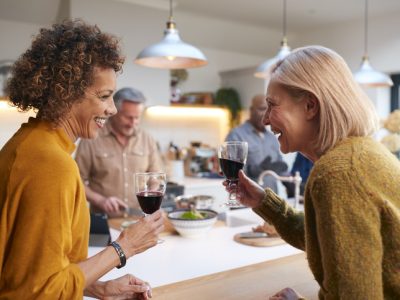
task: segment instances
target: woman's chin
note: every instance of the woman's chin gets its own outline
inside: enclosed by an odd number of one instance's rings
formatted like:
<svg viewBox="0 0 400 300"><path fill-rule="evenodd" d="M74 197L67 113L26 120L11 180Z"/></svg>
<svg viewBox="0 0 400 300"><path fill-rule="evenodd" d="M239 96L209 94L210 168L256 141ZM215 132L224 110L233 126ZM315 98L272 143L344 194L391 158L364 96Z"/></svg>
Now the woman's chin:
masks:
<svg viewBox="0 0 400 300"><path fill-rule="evenodd" d="M82 133L80 136L80 138L87 139L93 139L97 138L98 134L99 136L98 130L90 130L92 131Z"/></svg>

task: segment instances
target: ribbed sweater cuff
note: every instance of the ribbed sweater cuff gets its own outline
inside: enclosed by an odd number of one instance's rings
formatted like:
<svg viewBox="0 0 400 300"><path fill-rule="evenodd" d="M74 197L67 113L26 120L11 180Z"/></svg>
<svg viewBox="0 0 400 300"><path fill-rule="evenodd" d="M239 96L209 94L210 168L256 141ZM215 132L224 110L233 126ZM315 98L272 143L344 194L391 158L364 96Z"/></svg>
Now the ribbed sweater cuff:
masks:
<svg viewBox="0 0 400 300"><path fill-rule="evenodd" d="M265 195L263 200L262 201L261 205L256 208L253 208L253 211L259 215L261 217L270 221L272 221L282 216L282 215L286 215L288 208L288 206L284 200L283 200L277 195L269 188L265 189Z"/></svg>

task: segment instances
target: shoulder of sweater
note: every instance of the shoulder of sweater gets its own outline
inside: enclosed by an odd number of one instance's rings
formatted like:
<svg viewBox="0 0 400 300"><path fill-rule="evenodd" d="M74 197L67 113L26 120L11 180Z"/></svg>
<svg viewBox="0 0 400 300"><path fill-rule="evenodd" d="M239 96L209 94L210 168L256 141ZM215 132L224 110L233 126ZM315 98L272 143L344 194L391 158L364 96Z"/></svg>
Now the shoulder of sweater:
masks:
<svg viewBox="0 0 400 300"><path fill-rule="evenodd" d="M28 173L31 174L35 174L37 181L42 176L48 177L47 173L51 172L53 179L59 181L68 177L72 174L75 174L78 170L73 158L69 153L49 137L42 136L42 140L37 140L37 138L31 138L26 140L17 147L16 152L15 162L22 174Z"/></svg>
<svg viewBox="0 0 400 300"><path fill-rule="evenodd" d="M324 173L353 171L358 168L366 167L375 163L382 158L382 147L379 143L368 137L350 137L340 142L334 147L322 156L314 165L313 171L324 175Z"/></svg>

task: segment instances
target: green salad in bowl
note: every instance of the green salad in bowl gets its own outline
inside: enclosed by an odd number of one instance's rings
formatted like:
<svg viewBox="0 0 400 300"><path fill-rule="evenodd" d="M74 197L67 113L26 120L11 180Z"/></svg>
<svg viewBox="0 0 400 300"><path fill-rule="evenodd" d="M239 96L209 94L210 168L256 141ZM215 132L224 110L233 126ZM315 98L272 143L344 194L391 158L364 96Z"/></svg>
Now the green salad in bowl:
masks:
<svg viewBox="0 0 400 300"><path fill-rule="evenodd" d="M168 213L168 218L176 230L181 236L185 237L194 238L201 237L207 234L211 229L217 220L218 213L212 210L204 209L194 210L182 209Z"/></svg>

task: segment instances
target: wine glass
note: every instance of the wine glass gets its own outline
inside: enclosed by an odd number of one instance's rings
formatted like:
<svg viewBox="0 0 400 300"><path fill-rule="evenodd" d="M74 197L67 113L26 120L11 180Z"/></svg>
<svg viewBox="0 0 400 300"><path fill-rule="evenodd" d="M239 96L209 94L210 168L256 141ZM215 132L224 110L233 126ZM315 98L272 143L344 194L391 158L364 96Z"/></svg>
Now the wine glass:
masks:
<svg viewBox="0 0 400 300"><path fill-rule="evenodd" d="M238 176L239 170L243 169L246 162L248 150L248 143L241 141L230 141L226 142L219 146L218 153L219 161L221 169L227 179L228 183L228 187L231 187L233 185L237 186L238 182ZM237 190L235 187L231 192L230 190L228 201L224 204L229 207L239 207L243 206L237 201Z"/></svg>
<svg viewBox="0 0 400 300"><path fill-rule="evenodd" d="M166 174L163 172L147 172L145 173L135 173L135 191L137 199L142 210L145 215L151 214L155 212L160 208L163 198L165 194L167 182L166 178ZM164 241L159 239L157 243L161 243Z"/></svg>

